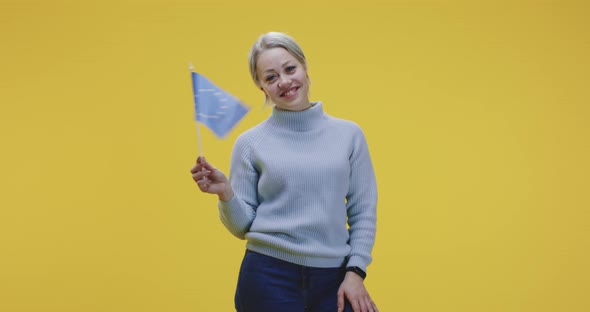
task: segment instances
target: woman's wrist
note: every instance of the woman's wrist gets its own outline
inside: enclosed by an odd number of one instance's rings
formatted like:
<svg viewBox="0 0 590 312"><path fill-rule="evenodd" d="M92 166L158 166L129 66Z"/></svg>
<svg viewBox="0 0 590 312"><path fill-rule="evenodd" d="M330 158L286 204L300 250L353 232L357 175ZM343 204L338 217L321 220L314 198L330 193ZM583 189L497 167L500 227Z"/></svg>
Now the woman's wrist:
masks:
<svg viewBox="0 0 590 312"><path fill-rule="evenodd" d="M346 273L351 272L359 276L360 277L364 280L366 277L366 272L360 268L356 266L346 267Z"/></svg>
<svg viewBox="0 0 590 312"><path fill-rule="evenodd" d="M222 193L218 194L219 199L222 201L226 202L230 201L233 197L234 195L231 186L229 186L225 188L225 189Z"/></svg>

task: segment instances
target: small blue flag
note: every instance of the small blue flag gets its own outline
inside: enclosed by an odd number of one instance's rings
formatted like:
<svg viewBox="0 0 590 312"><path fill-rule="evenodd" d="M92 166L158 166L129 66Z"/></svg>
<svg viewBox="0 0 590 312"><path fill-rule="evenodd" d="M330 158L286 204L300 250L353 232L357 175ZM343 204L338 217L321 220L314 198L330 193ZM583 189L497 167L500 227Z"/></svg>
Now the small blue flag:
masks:
<svg viewBox="0 0 590 312"><path fill-rule="evenodd" d="M205 77L195 72L191 72L192 76L195 111L195 119L202 123L214 132L217 137L222 138L226 136L229 132L248 112L248 108L238 99L234 96L218 87Z"/></svg>

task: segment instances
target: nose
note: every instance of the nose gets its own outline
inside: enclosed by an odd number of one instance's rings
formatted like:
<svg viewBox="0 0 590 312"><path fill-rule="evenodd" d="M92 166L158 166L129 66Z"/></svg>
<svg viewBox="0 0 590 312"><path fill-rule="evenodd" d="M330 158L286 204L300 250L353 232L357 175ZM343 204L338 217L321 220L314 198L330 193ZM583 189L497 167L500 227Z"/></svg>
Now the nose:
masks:
<svg viewBox="0 0 590 312"><path fill-rule="evenodd" d="M281 76L279 80L278 85L279 88L282 88L290 86L291 82L291 79L288 77Z"/></svg>

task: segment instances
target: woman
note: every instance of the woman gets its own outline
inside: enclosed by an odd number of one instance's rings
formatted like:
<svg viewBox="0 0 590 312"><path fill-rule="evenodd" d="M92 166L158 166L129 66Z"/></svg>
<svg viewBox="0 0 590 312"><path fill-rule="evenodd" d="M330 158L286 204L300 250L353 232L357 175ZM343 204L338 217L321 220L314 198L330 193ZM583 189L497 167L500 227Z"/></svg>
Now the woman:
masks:
<svg viewBox="0 0 590 312"><path fill-rule="evenodd" d="M230 180L201 156L191 170L193 178L202 192L218 195L220 217L227 229L238 238L247 240L247 250L241 266L235 298L236 311L252 312L351 311L357 312L378 311L363 283L375 238L377 190L374 172L363 130L352 122L332 117L324 112L322 102L309 102L309 81L306 58L299 45L287 34L272 32L260 36L251 49L249 57L250 71L254 82L264 93L267 101L274 105L271 117L241 134L235 142L230 165Z"/></svg>

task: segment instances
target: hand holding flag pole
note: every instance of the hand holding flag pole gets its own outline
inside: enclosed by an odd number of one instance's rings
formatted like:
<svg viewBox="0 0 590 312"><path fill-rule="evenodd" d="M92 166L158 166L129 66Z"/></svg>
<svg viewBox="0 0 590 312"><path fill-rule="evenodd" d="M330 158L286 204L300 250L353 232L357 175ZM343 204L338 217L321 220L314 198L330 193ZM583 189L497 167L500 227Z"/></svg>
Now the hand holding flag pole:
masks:
<svg viewBox="0 0 590 312"><path fill-rule="evenodd" d="M195 112L195 119L197 123L197 133L199 149L199 155L203 156L200 128L201 123L211 129L218 138L224 138L230 131L245 115L249 109L238 99L234 96L218 87L205 77L195 72L192 64L190 64L190 68L192 78Z"/></svg>

